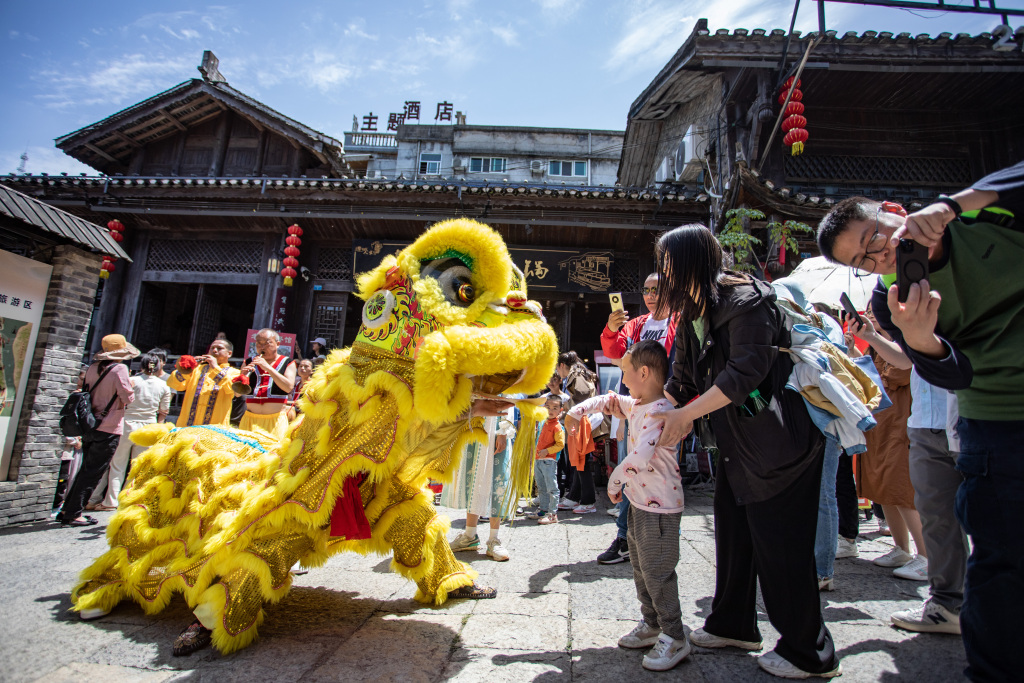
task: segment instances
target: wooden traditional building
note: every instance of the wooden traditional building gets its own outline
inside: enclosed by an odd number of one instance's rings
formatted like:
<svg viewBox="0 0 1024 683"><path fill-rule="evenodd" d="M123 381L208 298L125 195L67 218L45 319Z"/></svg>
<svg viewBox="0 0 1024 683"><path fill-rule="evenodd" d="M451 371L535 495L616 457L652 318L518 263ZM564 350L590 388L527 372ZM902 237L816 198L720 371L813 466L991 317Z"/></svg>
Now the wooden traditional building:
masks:
<svg viewBox="0 0 1024 683"><path fill-rule="evenodd" d="M884 32L806 34L760 29L710 30L702 18L682 46L631 106L618 179L621 184L671 188L678 183L699 182L712 197L714 223L720 228L729 208L746 207L762 210L770 220L796 219L814 225L834 203L848 196L862 195L902 202L909 208L919 207L941 193L959 190L981 176L1024 159L1024 56L1018 44L1005 45L996 36L941 33L937 36ZM806 53L808 59L799 80L809 137L802 155L792 156L780 130L767 146L780 112L780 91ZM817 254L813 239L803 239L800 251ZM760 256L777 259L777 246Z"/></svg>
<svg viewBox="0 0 1024 683"><path fill-rule="evenodd" d="M361 303L352 296L355 274L416 237L432 222L463 215L488 223L502 234L528 278L531 297L541 300L564 345L587 357L599 347L599 334L609 312L608 291L622 291L635 309L642 305L639 290L643 277L653 268L652 247L657 233L680 224L709 218L709 195L692 182L660 191L637 187L565 183L552 178L457 178L428 173L413 178L361 177L347 161L342 143L286 117L230 87L216 70L215 57L205 55L202 79L190 80L92 125L57 139L58 147L104 174L95 176L12 176L7 180L22 191L100 224L116 217L126 225L124 245L133 263L120 263L103 288L101 304L93 321L93 348L109 330L123 331L139 347L167 344L174 353L201 352L220 330L239 346L247 329L271 325L296 334L302 349L315 337L325 337L333 347L350 343L359 327ZM283 290L279 271L288 226L296 224L303 230L299 272L293 287ZM585 157L587 136L579 136ZM591 264L601 275L586 274Z"/></svg>

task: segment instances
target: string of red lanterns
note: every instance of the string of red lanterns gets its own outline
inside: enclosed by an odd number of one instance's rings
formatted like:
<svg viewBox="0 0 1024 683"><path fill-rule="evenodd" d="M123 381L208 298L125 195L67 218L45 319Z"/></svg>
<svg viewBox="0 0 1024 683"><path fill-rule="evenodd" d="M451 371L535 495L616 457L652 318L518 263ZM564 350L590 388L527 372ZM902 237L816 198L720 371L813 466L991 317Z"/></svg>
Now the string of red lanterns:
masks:
<svg viewBox="0 0 1024 683"><path fill-rule="evenodd" d="M118 219L112 219L107 225L110 237L117 243L121 243L124 239L125 226ZM103 255L103 260L101 267L100 278L105 279L109 278L109 274L115 270L115 264L116 258L109 255Z"/></svg>
<svg viewBox="0 0 1024 683"><path fill-rule="evenodd" d="M803 116L805 108L801 100L803 95L800 89L801 82L797 80L788 104L784 113L784 119L781 126L784 133L783 144L790 147L792 157L801 154L804 150L804 144L810 135L806 129L807 119ZM782 86L778 101L781 106L786 100L786 96L795 79L791 77Z"/></svg>
<svg viewBox="0 0 1024 683"><path fill-rule="evenodd" d="M296 269L299 265L298 257L301 253L298 247L302 245L301 236L304 232L296 223L287 228L288 236L285 241L288 246L284 250L286 257L283 262L284 267L281 272L284 286L289 287L293 286L293 280L298 274Z"/></svg>

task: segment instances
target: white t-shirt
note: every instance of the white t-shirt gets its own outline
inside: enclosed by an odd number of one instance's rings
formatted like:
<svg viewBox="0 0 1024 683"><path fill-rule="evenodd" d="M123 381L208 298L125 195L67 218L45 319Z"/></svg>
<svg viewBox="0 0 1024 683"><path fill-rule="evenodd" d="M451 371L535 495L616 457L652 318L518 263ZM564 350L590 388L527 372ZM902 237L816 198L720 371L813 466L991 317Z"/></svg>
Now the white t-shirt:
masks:
<svg viewBox="0 0 1024 683"><path fill-rule="evenodd" d="M151 423L156 422L158 412L168 412L172 392L166 382L154 376L139 374L130 378L135 394L135 400L125 408L124 419L128 421Z"/></svg>
<svg viewBox="0 0 1024 683"><path fill-rule="evenodd" d="M641 330L640 336L640 340L653 340L658 342L665 346L665 340L668 328L669 318L667 317L661 320L655 320L652 314L645 322Z"/></svg>

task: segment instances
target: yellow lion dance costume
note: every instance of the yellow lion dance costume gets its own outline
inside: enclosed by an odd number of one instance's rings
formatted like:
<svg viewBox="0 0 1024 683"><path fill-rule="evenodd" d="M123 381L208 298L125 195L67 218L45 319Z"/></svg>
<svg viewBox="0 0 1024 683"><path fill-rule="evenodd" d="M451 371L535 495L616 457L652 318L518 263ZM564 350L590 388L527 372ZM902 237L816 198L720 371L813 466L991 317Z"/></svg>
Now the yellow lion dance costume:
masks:
<svg viewBox="0 0 1024 683"><path fill-rule="evenodd" d="M393 553L392 569L417 583L419 602L442 604L452 590L473 584L477 573L455 558L445 538L450 520L435 513L427 479L448 481L465 444L482 436L478 422L469 418L473 398L539 391L554 372L558 344L537 303L527 300L523 274L514 266L502 238L489 227L465 218L435 224L410 246L359 278L359 296L364 299L363 324L352 348L334 352L312 378L301 404L302 413L281 442L264 434L208 426L176 429L162 423L134 432L131 440L150 448L137 458L106 533L111 548L84 571L72 595L75 610L108 611L123 599L132 599L150 614L160 611L180 591L221 652L229 653L251 643L263 618L263 602L277 602L290 590L292 565L319 566L338 551ZM531 484L533 429L525 429L514 455L521 490ZM527 422L544 418L525 401L519 405ZM332 525L340 519L346 535L332 535ZM368 526L368 535L351 532Z"/></svg>

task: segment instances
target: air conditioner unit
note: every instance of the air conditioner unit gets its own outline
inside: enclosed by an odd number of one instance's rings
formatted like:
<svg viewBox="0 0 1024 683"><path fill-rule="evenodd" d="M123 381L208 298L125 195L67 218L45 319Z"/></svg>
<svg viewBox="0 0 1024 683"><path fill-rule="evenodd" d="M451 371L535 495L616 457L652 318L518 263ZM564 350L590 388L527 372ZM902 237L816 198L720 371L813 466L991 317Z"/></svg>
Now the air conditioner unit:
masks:
<svg viewBox="0 0 1024 683"><path fill-rule="evenodd" d="M381 172L378 170L371 171L367 171L366 178L371 179L377 179L381 176Z"/></svg>
<svg viewBox="0 0 1024 683"><path fill-rule="evenodd" d="M705 137L695 130L695 126L691 125L687 130L677 148L674 158L674 173L676 182L686 182L696 180L703 168L702 160L707 146Z"/></svg>
<svg viewBox="0 0 1024 683"><path fill-rule="evenodd" d="M655 172L655 183L660 184L674 181L675 177L673 169L673 157L664 157L661 161Z"/></svg>
<svg viewBox="0 0 1024 683"><path fill-rule="evenodd" d="M537 175L544 175L546 168L545 162L540 160L532 160L530 163L530 170L532 174Z"/></svg>
<svg viewBox="0 0 1024 683"><path fill-rule="evenodd" d="M465 172L469 164L469 160L464 158L457 158L453 160L453 172Z"/></svg>

